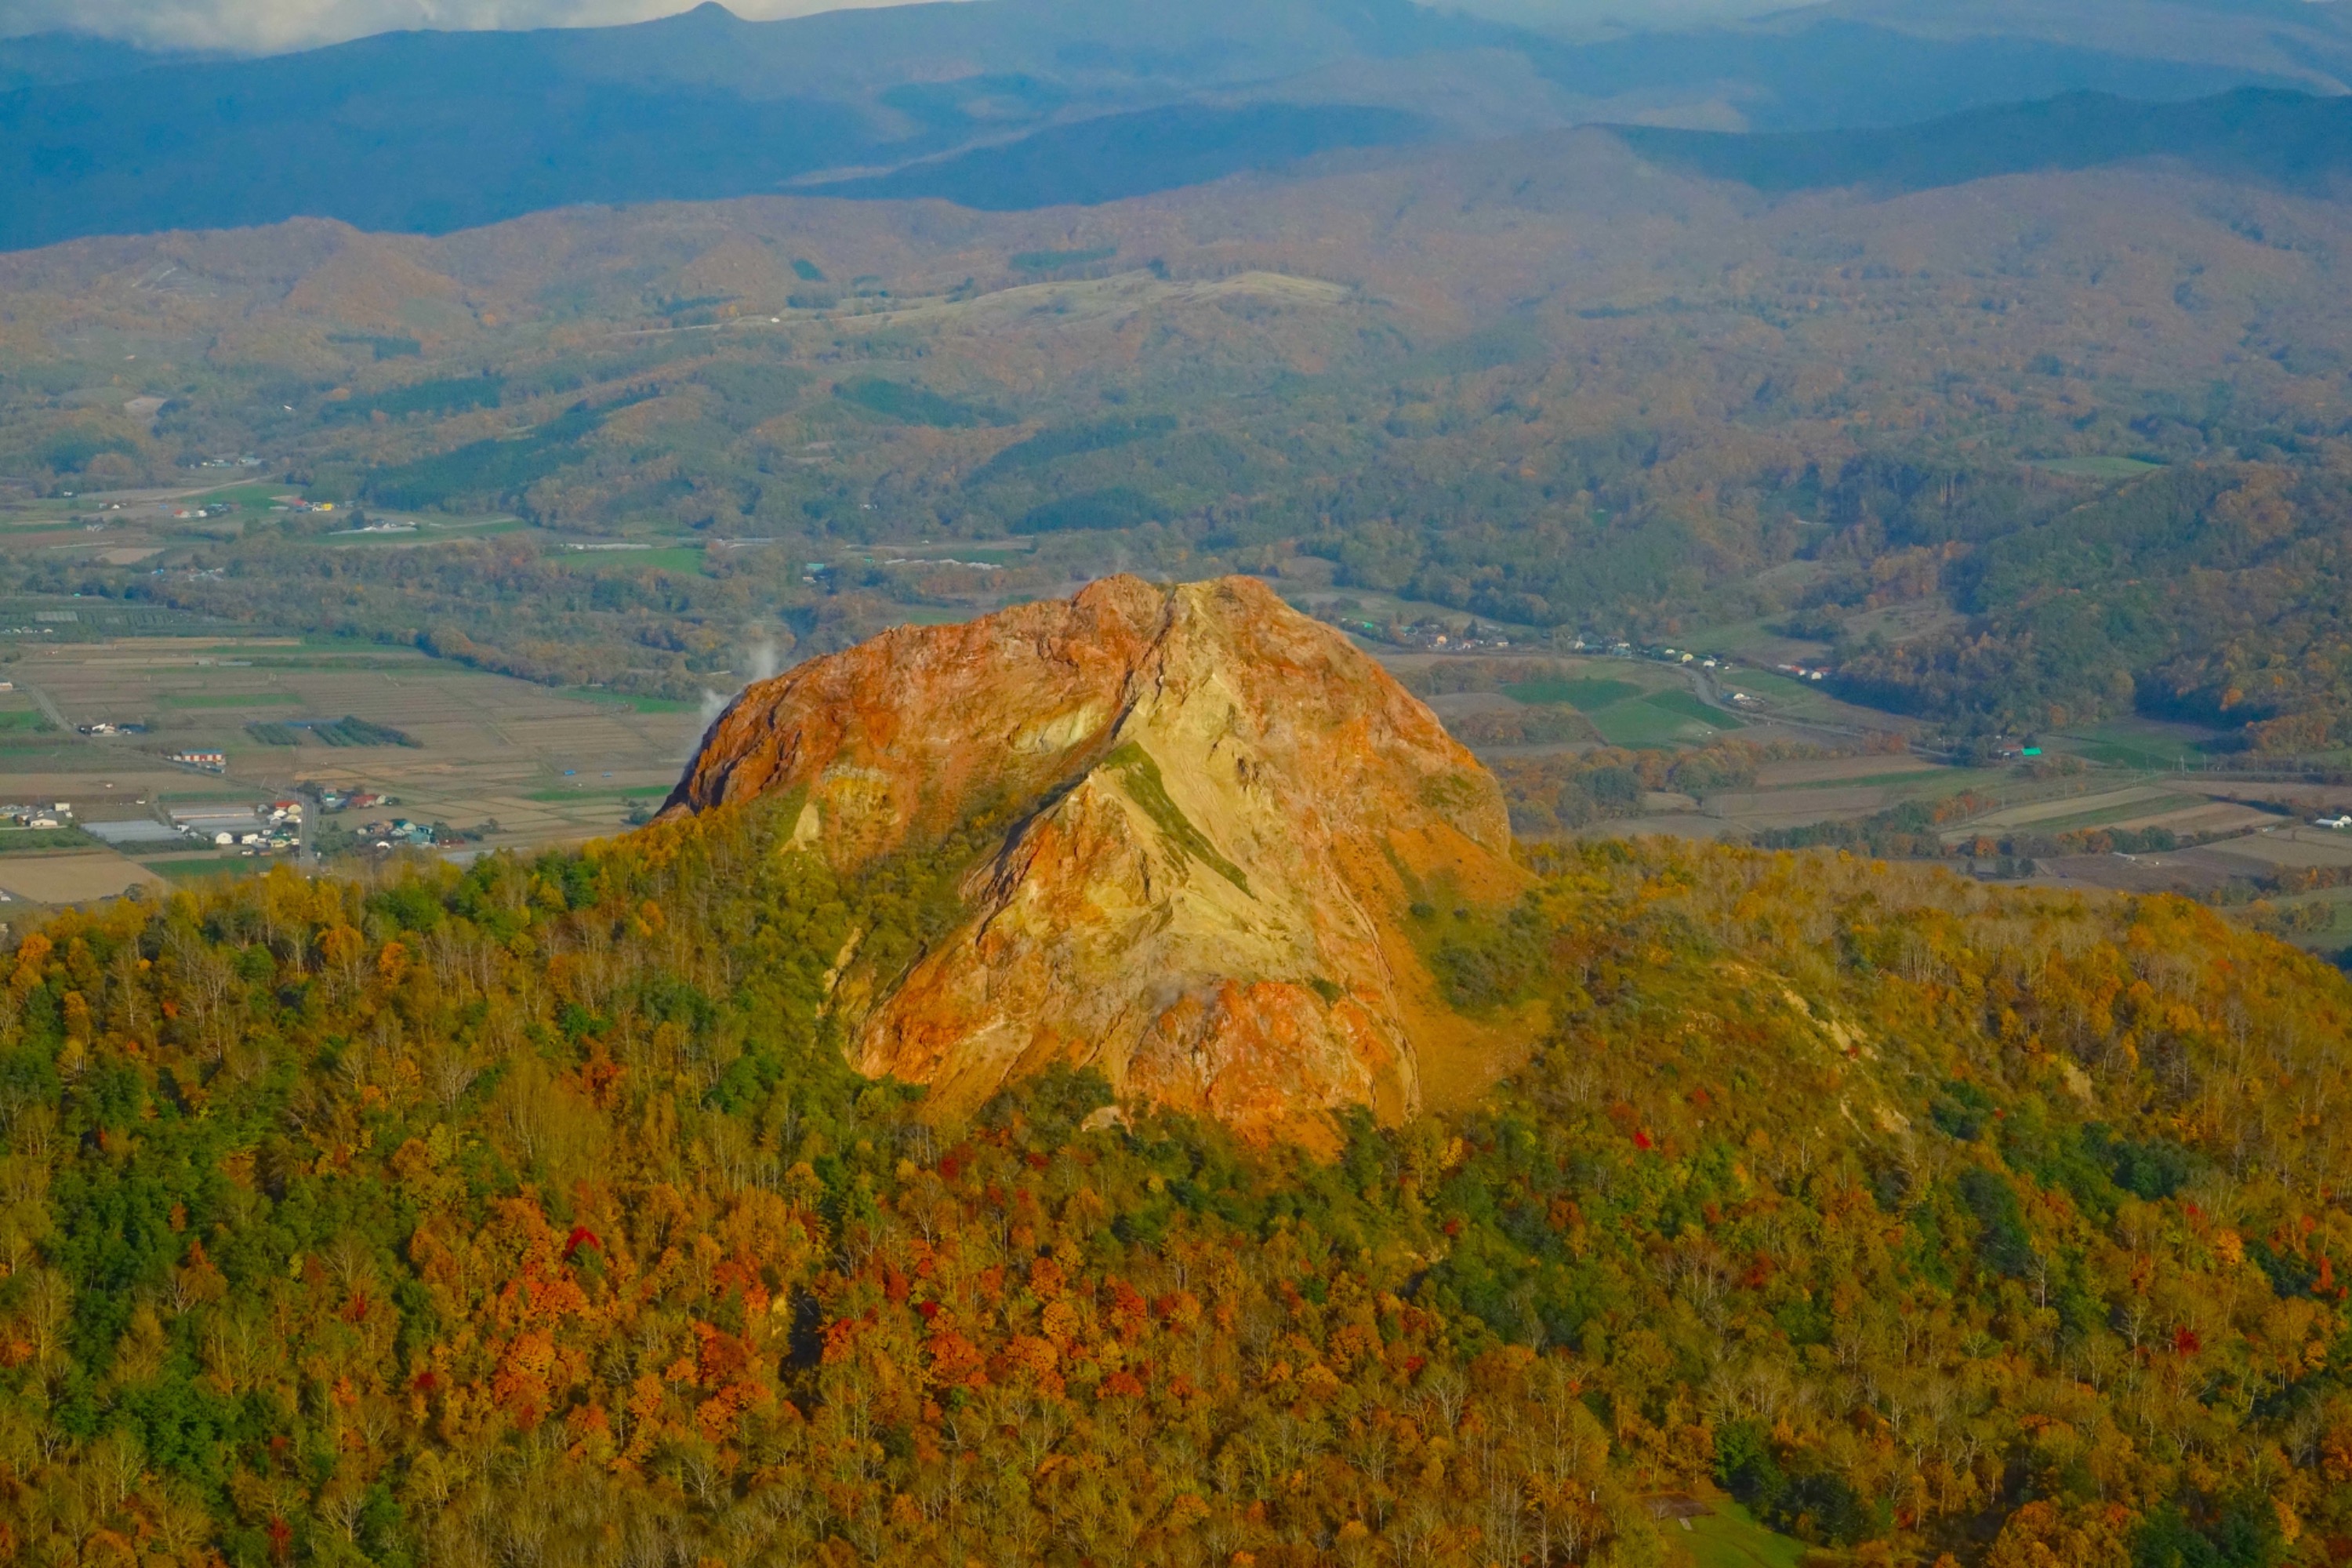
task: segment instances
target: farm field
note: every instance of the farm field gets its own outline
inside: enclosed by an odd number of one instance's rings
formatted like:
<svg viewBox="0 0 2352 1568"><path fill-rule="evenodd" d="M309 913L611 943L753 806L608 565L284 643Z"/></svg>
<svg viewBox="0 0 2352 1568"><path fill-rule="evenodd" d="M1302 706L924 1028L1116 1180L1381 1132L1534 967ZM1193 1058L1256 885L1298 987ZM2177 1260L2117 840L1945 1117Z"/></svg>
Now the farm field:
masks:
<svg viewBox="0 0 2352 1568"><path fill-rule="evenodd" d="M2067 752L2103 765L2137 769L2169 769L2200 766L2207 758L2205 748L2215 737L2215 732L2194 725L2134 718L2118 719L2086 730L2063 731L2051 739Z"/></svg>
<svg viewBox="0 0 2352 1568"><path fill-rule="evenodd" d="M2119 891L2151 892L2179 889L2198 890L2295 871L2339 871L2352 868L2352 834L2304 826L2276 826L2186 849L2156 853L2063 856L2049 864L2058 879ZM2320 896L2352 896L2352 889L2337 889Z"/></svg>
<svg viewBox="0 0 2352 1568"><path fill-rule="evenodd" d="M21 712L53 708L68 726L102 721L150 725L148 734L91 738L65 732L26 737L19 748L0 730L0 797L68 799L86 818L142 815L204 796L248 801L287 792L301 781L373 790L397 803L343 821L353 829L371 817L398 816L468 829L494 821L490 847L574 840L619 829L632 800L656 800L668 792L703 726L699 711L683 704L593 700L388 647L311 643L288 637L223 638L141 637L22 647L0 675L15 682ZM414 744L328 745L305 725L331 726L348 716L408 738ZM228 773L219 778L172 765L162 753L181 748L225 752ZM295 739L295 745L261 743L259 735Z"/></svg>
<svg viewBox="0 0 2352 1568"><path fill-rule="evenodd" d="M1826 716L1843 706L1814 683L1754 668L1742 668L1724 674L1719 681L1727 694L1735 690L1762 700L1774 711L1792 716Z"/></svg>
<svg viewBox="0 0 2352 1568"><path fill-rule="evenodd" d="M2122 830L2144 830L2161 827L2180 837L2202 837L2256 830L2276 826L2279 818L2273 814L2234 803L2206 800L2177 809L2130 817L2111 825Z"/></svg>
<svg viewBox="0 0 2352 1568"><path fill-rule="evenodd" d="M2013 803L1977 816L1949 819L1941 827L1946 844L1956 844L2016 816L2027 819L2035 832L2050 831L2043 823L2095 816L2110 826L2136 819L2156 800L2200 832L2229 831L2246 822L2276 825L2277 816L2189 794L2175 810L2167 793L2134 782L2127 785L2078 780L2032 781L2006 769L1955 767L1914 755L1872 755L1768 763L1759 769L1755 786L1710 794L1695 811L1661 813L1595 825L1593 831L1616 836L1648 834L1708 837L1862 819L1910 801L1938 802L1970 792ZM2131 804L2119 812L2113 798L2129 795Z"/></svg>
<svg viewBox="0 0 2352 1568"><path fill-rule="evenodd" d="M1750 665L1711 672L1698 666L1675 666L1645 660L1587 659L1620 682L1637 682L1647 702L1714 731L1748 728L1756 739L1821 739L1820 731L1863 735L1914 729L1912 722L1898 716L1843 702L1819 686ZM1734 693L1754 700L1754 705L1734 705ZM1686 735L1683 739L1703 742L1709 737ZM1594 714L1605 732L1610 726Z"/></svg>
<svg viewBox="0 0 2352 1568"><path fill-rule="evenodd" d="M1874 785L1910 782L1921 776L1945 773L1946 767L1931 759L1910 754L1868 755L1812 760L1795 760L1764 763L1758 771L1757 786L1763 790L1832 784Z"/></svg>
<svg viewBox="0 0 2352 1568"><path fill-rule="evenodd" d="M707 562L706 552L700 545L647 544L642 547L633 545L624 550L609 546L577 547L562 558L568 566L583 571L600 566L623 566L633 569L652 568L678 573L698 574L704 571Z"/></svg>
<svg viewBox="0 0 2352 1568"><path fill-rule="evenodd" d="M1573 706L1587 713L1643 693L1643 686L1623 679L1587 677L1572 679L1563 678L1517 682L1501 688L1504 695L1519 703L1531 705L1559 704Z"/></svg>
<svg viewBox="0 0 2352 1568"><path fill-rule="evenodd" d="M313 550L398 549L456 540L479 539L520 531L532 531L532 525L512 517L456 518L392 512L372 508L366 513L368 524L360 528L336 529L300 539L296 547Z"/></svg>
<svg viewBox="0 0 2352 1568"><path fill-rule="evenodd" d="M1661 699L1674 694L1661 693L1624 700L1587 715L1610 745L1634 749L1703 742L1716 732L1711 727L1660 702ZM1730 721L1722 727L1727 731L1738 721Z"/></svg>
<svg viewBox="0 0 2352 1568"><path fill-rule="evenodd" d="M41 904L74 903L119 896L135 885L157 886L159 879L150 869L114 851L101 848L0 858L0 889L14 902Z"/></svg>
<svg viewBox="0 0 2352 1568"><path fill-rule="evenodd" d="M1885 808L1895 801L1895 793L1882 786L1853 785L1726 793L1707 797L1706 813L1750 828L1783 827L1824 821L1853 819Z"/></svg>
<svg viewBox="0 0 2352 1568"><path fill-rule="evenodd" d="M1990 831L2028 828L2042 832L2061 832L2089 826L2109 826L2137 816L2154 816L2200 803L2200 798L2173 792L2162 786L2137 784L2102 789L2092 784L2056 797L2033 800L1990 812L1971 821L1971 829Z"/></svg>
<svg viewBox="0 0 2352 1568"><path fill-rule="evenodd" d="M1823 822L1857 820L1909 800L1941 800L1972 789L1993 787L2006 781L1994 770L1950 767L1918 756L1869 756L1765 764L1754 788L1712 795L1705 803L1705 812L1743 830L1783 828Z"/></svg>
<svg viewBox="0 0 2352 1568"><path fill-rule="evenodd" d="M1546 657L1544 662L1558 668L1558 675L1505 685L1503 693L1525 706L1569 706L1590 720L1608 744L1630 748L1699 744L1748 725L1741 717L1706 703L1690 690L1689 677L1675 667L1643 661Z"/></svg>
<svg viewBox="0 0 2352 1568"><path fill-rule="evenodd" d="M291 862L283 856L240 856L233 853L139 858L139 864L154 876L174 883L204 880L210 878L257 875L278 864Z"/></svg>
<svg viewBox="0 0 2352 1568"><path fill-rule="evenodd" d="M2209 851L2248 862L2264 871L2352 867L2352 833L2306 826L2284 826L2252 834L2205 847Z"/></svg>
<svg viewBox="0 0 2352 1568"><path fill-rule="evenodd" d="M2239 845L2248 834L2266 836L2297 831L2298 818L2238 800L2217 798L2220 793L2285 799L2303 791L2262 791L2222 781L2185 780L2169 774L2114 782L2094 776L2065 781L2053 792L1946 826L1945 842L1954 844L1968 837L2025 831L2047 837L2101 828L2130 833L2161 828L2183 838L2224 838L2226 845Z"/></svg>
<svg viewBox="0 0 2352 1568"><path fill-rule="evenodd" d="M19 736L37 731L47 726L48 721L33 695L16 682L10 681L16 689L0 692L0 736ZM10 679L5 671L0 671L0 679Z"/></svg>

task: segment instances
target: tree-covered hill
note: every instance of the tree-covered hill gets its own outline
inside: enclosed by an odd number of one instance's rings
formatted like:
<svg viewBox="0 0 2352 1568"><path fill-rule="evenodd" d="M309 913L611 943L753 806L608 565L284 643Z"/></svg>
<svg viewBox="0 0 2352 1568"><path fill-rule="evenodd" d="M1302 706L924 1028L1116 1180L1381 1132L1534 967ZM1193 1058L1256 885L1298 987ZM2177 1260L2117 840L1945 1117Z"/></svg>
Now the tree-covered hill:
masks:
<svg viewBox="0 0 2352 1568"><path fill-rule="evenodd" d="M1602 844L1538 861L1542 884L1507 919L1426 902L1421 936L1459 1008L1542 1008L1549 1036L1486 1105L1400 1128L1350 1123L1328 1163L1141 1114L1106 1125L1091 1075L1058 1069L952 1126L907 1091L847 1073L824 1003L845 934L912 955L980 843L960 837L837 881L756 807L567 854L309 882L289 873L50 919L0 955L0 1547L23 1562L1660 1563L1677 1549L1644 1499L1717 1483L1829 1562L2319 1564L2352 1530L2343 1089L2352 991L2332 970L2186 905L2005 891L1842 858Z"/></svg>

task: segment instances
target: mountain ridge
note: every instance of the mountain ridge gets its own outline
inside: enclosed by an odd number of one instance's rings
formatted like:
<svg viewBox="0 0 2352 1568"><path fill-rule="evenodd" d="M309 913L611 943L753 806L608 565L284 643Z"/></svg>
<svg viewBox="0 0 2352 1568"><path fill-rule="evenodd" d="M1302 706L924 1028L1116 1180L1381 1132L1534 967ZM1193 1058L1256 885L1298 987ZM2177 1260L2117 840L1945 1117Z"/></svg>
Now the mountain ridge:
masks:
<svg viewBox="0 0 2352 1568"><path fill-rule="evenodd" d="M1638 153L1660 163L1775 193L1853 185L1892 191L1916 191L2018 174L2079 170L2149 158L2176 158L2210 173L2225 173L2288 189L2328 190L2352 173L2352 99L2246 88L2189 103L2152 106L2092 91L1968 112L1908 127L1742 135L1641 126L1610 128Z"/></svg>
<svg viewBox="0 0 2352 1568"><path fill-rule="evenodd" d="M931 195L972 205L1039 206L1106 200L1287 163L1322 151L1434 136L1460 139L1604 121L1787 131L1888 123L2084 89L2168 101L2242 87L2340 87L2321 67L2290 70L2252 45L2186 60L2095 47L2076 37L1937 37L1837 14L1803 12L1769 25L1657 30L1579 44L1497 21L1439 14L1404 1L1274 0L1154 12L1137 1L1088 6L1063 0L978 0L748 23L716 6L626 27L388 34L283 56L194 61L122 54L119 46L20 38L1 48L0 244L19 248L90 234L255 225L310 215L403 232L444 233L569 205L740 197L828 177L856 195ZM1063 180L1051 173L1116 116L1179 111ZM993 149L1026 138L1034 172L1008 187ZM1265 148L1263 116L1280 111L1287 129ZM108 75L100 58L137 60L131 75Z"/></svg>

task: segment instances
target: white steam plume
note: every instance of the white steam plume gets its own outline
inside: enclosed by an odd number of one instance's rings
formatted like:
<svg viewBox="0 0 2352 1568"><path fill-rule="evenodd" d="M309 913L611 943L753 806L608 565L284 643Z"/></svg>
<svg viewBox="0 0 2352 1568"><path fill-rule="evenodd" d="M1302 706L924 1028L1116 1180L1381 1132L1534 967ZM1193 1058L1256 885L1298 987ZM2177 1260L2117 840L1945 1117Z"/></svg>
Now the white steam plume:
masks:
<svg viewBox="0 0 2352 1568"><path fill-rule="evenodd" d="M701 729L707 731L749 685L772 679L783 668L782 652L772 640L763 639L749 647L742 667L749 671L749 679L738 684L731 692L724 693L707 688L703 690L700 705Z"/></svg>

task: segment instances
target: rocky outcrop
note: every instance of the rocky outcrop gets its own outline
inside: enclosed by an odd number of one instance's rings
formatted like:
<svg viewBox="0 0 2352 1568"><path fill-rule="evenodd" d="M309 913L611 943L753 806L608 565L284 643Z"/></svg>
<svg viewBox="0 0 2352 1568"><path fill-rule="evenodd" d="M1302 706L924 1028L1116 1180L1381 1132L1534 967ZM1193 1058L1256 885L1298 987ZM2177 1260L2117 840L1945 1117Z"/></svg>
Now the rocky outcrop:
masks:
<svg viewBox="0 0 2352 1568"><path fill-rule="evenodd" d="M1434 1055L1446 1073L1476 1072L1478 1031L1445 1012L1409 932L1416 899L1499 900L1521 888L1499 786L1416 700L1339 635L1292 611L1254 578L1165 587L1121 576L1097 582L1071 600L1019 606L963 626L902 629L749 689L712 729L667 808L675 814L774 795L793 814L788 852L822 853L843 868L937 837L977 812L1007 809L1019 826L966 882L967 919L905 973L845 986L861 1071L927 1084L950 1110L974 1107L1007 1080L1056 1060L1097 1066L1122 1098L1217 1117L1255 1136L1303 1135L1348 1105L1398 1121L1423 1103Z"/></svg>

